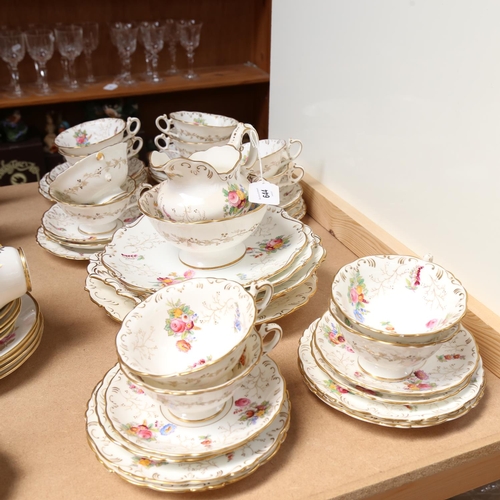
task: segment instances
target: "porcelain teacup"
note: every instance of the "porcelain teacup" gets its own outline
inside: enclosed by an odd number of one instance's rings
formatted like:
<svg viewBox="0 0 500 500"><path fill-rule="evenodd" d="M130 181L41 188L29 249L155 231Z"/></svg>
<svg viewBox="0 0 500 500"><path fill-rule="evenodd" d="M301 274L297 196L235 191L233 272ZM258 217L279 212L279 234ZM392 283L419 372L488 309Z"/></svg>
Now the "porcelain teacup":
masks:
<svg viewBox="0 0 500 500"><path fill-rule="evenodd" d="M49 186L49 193L52 198L78 204L92 204L101 203L113 195L119 193L120 187L126 180L128 172L127 145L124 141L110 146L90 155L79 161L57 176Z"/></svg>
<svg viewBox="0 0 500 500"><path fill-rule="evenodd" d="M14 300L24 295L32 290L31 278L24 252L22 248L4 247L0 247L0 308L2 308Z"/></svg>
<svg viewBox="0 0 500 500"><path fill-rule="evenodd" d="M127 121L117 118L103 118L82 123L68 129L60 133L55 139L55 143L62 155L87 155L98 151L104 148L118 143L128 139L136 135L140 128L140 119L129 117Z"/></svg>
<svg viewBox="0 0 500 500"><path fill-rule="evenodd" d="M219 413L227 402L245 381L247 377L260 361L263 354L268 354L277 344L283 334L280 326L275 324L264 325L257 333L254 329L245 344L244 352L232 370L227 372L212 385L202 384L198 387L184 390L173 390L162 387L148 379L149 384L144 381L143 377L139 377L129 371L122 364L122 370L135 384L141 387L150 395L166 406L173 415L184 420L195 422L211 418ZM270 334L274 335L270 342L263 343L262 338Z"/></svg>
<svg viewBox="0 0 500 500"><path fill-rule="evenodd" d="M284 166L278 174L274 176L265 176L265 179L269 182L276 185L281 188L300 182L305 174L304 168L291 162Z"/></svg>
<svg viewBox="0 0 500 500"><path fill-rule="evenodd" d="M248 290L238 283L230 280L207 278L193 278L186 281L160 289L135 307L125 318L116 339L116 346L121 365L125 366L129 372L156 381L161 387L180 388L195 388L200 384L211 384L233 368L240 358L245 346L245 342L252 332L258 314L266 308L272 297L273 287L269 282L260 282L251 286ZM263 301L256 304L256 297L260 291L266 292Z"/></svg>
<svg viewBox="0 0 500 500"><path fill-rule="evenodd" d="M95 204L79 204L68 201L66 197L57 197L57 192L50 194L54 199L67 214L74 219L78 226L79 231L85 234L96 235L102 235L107 234L115 230L117 219L128 209L136 205L136 181L128 177L125 182L121 187L122 194L117 198L116 197L104 202Z"/></svg>
<svg viewBox="0 0 500 500"><path fill-rule="evenodd" d="M227 138L226 140L210 142L197 142L185 140L176 135L171 132L168 137L162 133L155 137L154 141L159 150L162 151L167 150L171 144L175 147L182 157L187 158L197 152L205 151L214 146L221 146L227 144Z"/></svg>

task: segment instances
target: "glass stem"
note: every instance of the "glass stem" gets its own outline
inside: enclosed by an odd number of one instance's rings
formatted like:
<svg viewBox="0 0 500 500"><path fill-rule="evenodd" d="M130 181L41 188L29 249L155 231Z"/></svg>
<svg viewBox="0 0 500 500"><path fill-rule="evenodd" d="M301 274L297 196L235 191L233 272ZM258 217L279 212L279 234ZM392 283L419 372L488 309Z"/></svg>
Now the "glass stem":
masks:
<svg viewBox="0 0 500 500"><path fill-rule="evenodd" d="M171 63L170 70L171 72L175 72L177 71L176 62L176 44L175 42L169 44L169 51Z"/></svg>
<svg viewBox="0 0 500 500"><path fill-rule="evenodd" d="M78 83L76 77L74 64L74 60L68 60L68 76L69 82L68 84L70 88L78 88Z"/></svg>
<svg viewBox="0 0 500 500"><path fill-rule="evenodd" d="M91 56L92 52L90 51L85 51L85 60L87 72L86 82L88 83L92 83L96 81L94 75L93 76L92 58Z"/></svg>
<svg viewBox="0 0 500 500"><path fill-rule="evenodd" d="M151 80L154 81L159 81L160 79L158 72L158 61L159 59L158 54L151 54Z"/></svg>
<svg viewBox="0 0 500 500"><path fill-rule="evenodd" d="M13 93L18 96L23 94L19 83L19 72L17 66L17 64L11 64L13 65L9 65L9 66L11 73L11 77L13 89Z"/></svg>
<svg viewBox="0 0 500 500"><path fill-rule="evenodd" d="M131 79L131 57L127 54L123 54L122 59L122 63L123 71L122 75L124 83L126 84L130 83Z"/></svg>
<svg viewBox="0 0 500 500"><path fill-rule="evenodd" d="M38 63L39 79L40 85L42 92L46 93L50 93L50 88L48 84L47 72L46 67L46 63L44 62L40 62Z"/></svg>
<svg viewBox="0 0 500 500"><path fill-rule="evenodd" d="M61 63L63 70L63 83L66 85L70 85L69 66L69 60L65 58L61 58Z"/></svg>
<svg viewBox="0 0 500 500"><path fill-rule="evenodd" d="M187 76L191 78L195 76L194 69L194 50L190 49L187 50L188 65L188 69Z"/></svg>
<svg viewBox="0 0 500 500"><path fill-rule="evenodd" d="M152 54L148 51L146 49L145 53L146 71L146 76L151 79L153 71L152 68Z"/></svg>

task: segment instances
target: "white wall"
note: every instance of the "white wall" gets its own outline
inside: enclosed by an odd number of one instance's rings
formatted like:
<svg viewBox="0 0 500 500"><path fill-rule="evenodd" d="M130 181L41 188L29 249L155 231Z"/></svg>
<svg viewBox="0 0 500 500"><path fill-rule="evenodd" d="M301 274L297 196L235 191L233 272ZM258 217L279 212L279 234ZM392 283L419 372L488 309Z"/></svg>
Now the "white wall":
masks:
<svg viewBox="0 0 500 500"><path fill-rule="evenodd" d="M418 254L433 253L434 261L453 272L473 295L496 313L500 314L500 5L499 0L273 0L270 120L270 137L299 137L305 145L300 160L306 170Z"/></svg>

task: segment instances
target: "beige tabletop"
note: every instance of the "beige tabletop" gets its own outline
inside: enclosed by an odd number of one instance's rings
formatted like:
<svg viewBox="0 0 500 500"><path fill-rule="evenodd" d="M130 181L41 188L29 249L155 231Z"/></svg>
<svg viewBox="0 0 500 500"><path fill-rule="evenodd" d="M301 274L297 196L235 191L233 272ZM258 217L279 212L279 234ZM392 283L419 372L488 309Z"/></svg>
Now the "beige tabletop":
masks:
<svg viewBox="0 0 500 500"><path fill-rule="evenodd" d="M33 280L33 295L39 303L45 319L44 337L36 353L18 370L0 381L0 499L104 499L179 498L173 494L157 492L131 485L106 470L96 459L86 442L84 414L89 397L94 387L117 361L114 343L119 325L108 317L103 309L91 302L85 289L86 262L65 260L52 255L36 245L35 236L43 213L51 204L38 193L36 184L0 188L0 244L7 246L22 246L26 253ZM246 479L219 490L201 493L187 493L181 498L240 499L297 499L364 498L393 488L410 486L406 494L396 498L420 498L410 488L414 481L489 456L500 451L500 381L488 372L486 393L479 406L461 419L431 428L410 430L386 428L358 421L326 406L306 388L297 366L298 341L305 328L326 310L329 298L329 288L336 270L356 257L313 220L307 217L303 220L321 237L328 252L327 260L319 270L319 290L307 305L279 322L283 326L284 338L271 356L279 365L286 380L292 404L292 419L288 437L275 457ZM446 493L460 492L451 483L446 492L425 497L446 498Z"/></svg>

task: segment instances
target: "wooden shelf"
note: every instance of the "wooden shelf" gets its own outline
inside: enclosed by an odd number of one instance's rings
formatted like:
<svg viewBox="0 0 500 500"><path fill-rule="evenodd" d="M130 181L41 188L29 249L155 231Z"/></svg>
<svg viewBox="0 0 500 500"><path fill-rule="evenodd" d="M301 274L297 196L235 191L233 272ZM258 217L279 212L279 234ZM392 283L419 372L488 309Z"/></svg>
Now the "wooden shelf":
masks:
<svg viewBox="0 0 500 500"><path fill-rule="evenodd" d="M0 108L7 108L38 105L92 100L174 92L215 88L264 83L269 83L269 73L251 64L232 65L202 68L194 68L201 78L194 80L187 80L181 75L169 76L162 82L156 84L142 81L137 78L137 84L129 86L121 86L111 91L103 89L105 85L113 82L112 76L103 79L96 84L88 85L79 90L72 92L61 90L53 86L55 93L45 96L37 95L27 90L27 95L18 99L14 99L0 96Z"/></svg>

